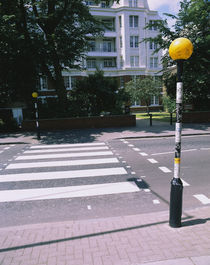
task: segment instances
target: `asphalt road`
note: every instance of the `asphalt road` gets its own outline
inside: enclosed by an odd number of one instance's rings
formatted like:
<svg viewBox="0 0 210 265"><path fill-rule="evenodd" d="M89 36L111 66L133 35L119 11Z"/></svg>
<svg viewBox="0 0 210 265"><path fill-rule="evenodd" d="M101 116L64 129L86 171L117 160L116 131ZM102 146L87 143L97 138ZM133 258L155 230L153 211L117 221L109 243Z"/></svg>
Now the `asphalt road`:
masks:
<svg viewBox="0 0 210 265"><path fill-rule="evenodd" d="M31 145L0 145L0 227L45 222L106 217L168 210L169 206L170 182L173 176L174 138L162 138L115 140L104 143L93 143L78 145L39 146ZM183 214L186 209L200 207L210 203L210 193L209 189L210 181L210 136L194 136L192 137L182 137L181 177L184 185L183 198Z"/></svg>

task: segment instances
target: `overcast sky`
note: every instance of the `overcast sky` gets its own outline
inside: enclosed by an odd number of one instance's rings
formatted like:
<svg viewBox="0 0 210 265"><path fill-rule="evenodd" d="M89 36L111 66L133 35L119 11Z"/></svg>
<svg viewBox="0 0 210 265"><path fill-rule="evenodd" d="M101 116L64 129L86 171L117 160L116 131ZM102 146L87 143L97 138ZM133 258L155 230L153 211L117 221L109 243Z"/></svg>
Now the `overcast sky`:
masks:
<svg viewBox="0 0 210 265"><path fill-rule="evenodd" d="M163 16L162 13L168 13L176 15L178 13L180 6L180 0L147 0L150 10L158 11L160 16L163 18L167 18ZM168 19L168 23L170 27L172 25L172 21L169 17Z"/></svg>

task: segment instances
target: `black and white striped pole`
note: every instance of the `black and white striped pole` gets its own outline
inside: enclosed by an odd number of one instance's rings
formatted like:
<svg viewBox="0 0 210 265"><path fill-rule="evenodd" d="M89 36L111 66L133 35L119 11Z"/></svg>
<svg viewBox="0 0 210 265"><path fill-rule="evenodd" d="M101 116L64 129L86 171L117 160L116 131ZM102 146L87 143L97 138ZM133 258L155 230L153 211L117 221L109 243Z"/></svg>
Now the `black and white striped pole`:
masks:
<svg viewBox="0 0 210 265"><path fill-rule="evenodd" d="M190 57L193 51L193 46L189 39L183 38L176 38L171 44L169 48L169 54L171 58L177 62L177 73L176 96L176 122L175 143L175 147L174 170L174 176L171 181L170 202L170 210L169 225L174 228L181 227L182 203L183 185L180 176L181 149L181 143L182 121L182 114L183 86L182 78L183 68L183 62Z"/></svg>
<svg viewBox="0 0 210 265"><path fill-rule="evenodd" d="M37 138L39 141L40 139L40 133L39 120L38 105L38 99L37 101L38 94L37 92L33 92L32 95L32 96L34 99L35 114L36 122Z"/></svg>

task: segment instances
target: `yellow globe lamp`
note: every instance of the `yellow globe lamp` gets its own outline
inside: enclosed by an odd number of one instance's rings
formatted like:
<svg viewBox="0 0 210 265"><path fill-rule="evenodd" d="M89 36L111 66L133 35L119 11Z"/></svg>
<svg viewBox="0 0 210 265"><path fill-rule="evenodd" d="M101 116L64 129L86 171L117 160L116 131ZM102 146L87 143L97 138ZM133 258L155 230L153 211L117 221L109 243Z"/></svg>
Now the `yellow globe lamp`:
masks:
<svg viewBox="0 0 210 265"><path fill-rule="evenodd" d="M192 54L193 50L193 46L190 40L186 38L177 38L171 43L169 49L169 53L170 57L174 60L185 60L189 58Z"/></svg>
<svg viewBox="0 0 210 265"><path fill-rule="evenodd" d="M38 93L37 92L33 92L32 95L33 98L37 98L38 97Z"/></svg>

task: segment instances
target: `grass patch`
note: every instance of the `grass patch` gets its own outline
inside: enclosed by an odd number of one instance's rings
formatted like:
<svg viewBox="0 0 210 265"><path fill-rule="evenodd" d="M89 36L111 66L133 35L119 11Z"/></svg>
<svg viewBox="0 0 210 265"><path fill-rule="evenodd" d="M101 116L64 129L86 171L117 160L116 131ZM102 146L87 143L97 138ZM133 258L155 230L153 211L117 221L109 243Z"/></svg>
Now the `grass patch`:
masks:
<svg viewBox="0 0 210 265"><path fill-rule="evenodd" d="M151 115L152 113L152 120L153 120L164 122L168 122L169 124L170 120L170 113L166 112L150 112ZM136 118L141 119L149 119L149 117L147 113L136 113ZM175 122L176 122L176 115L174 112L172 117L173 117L172 121Z"/></svg>

